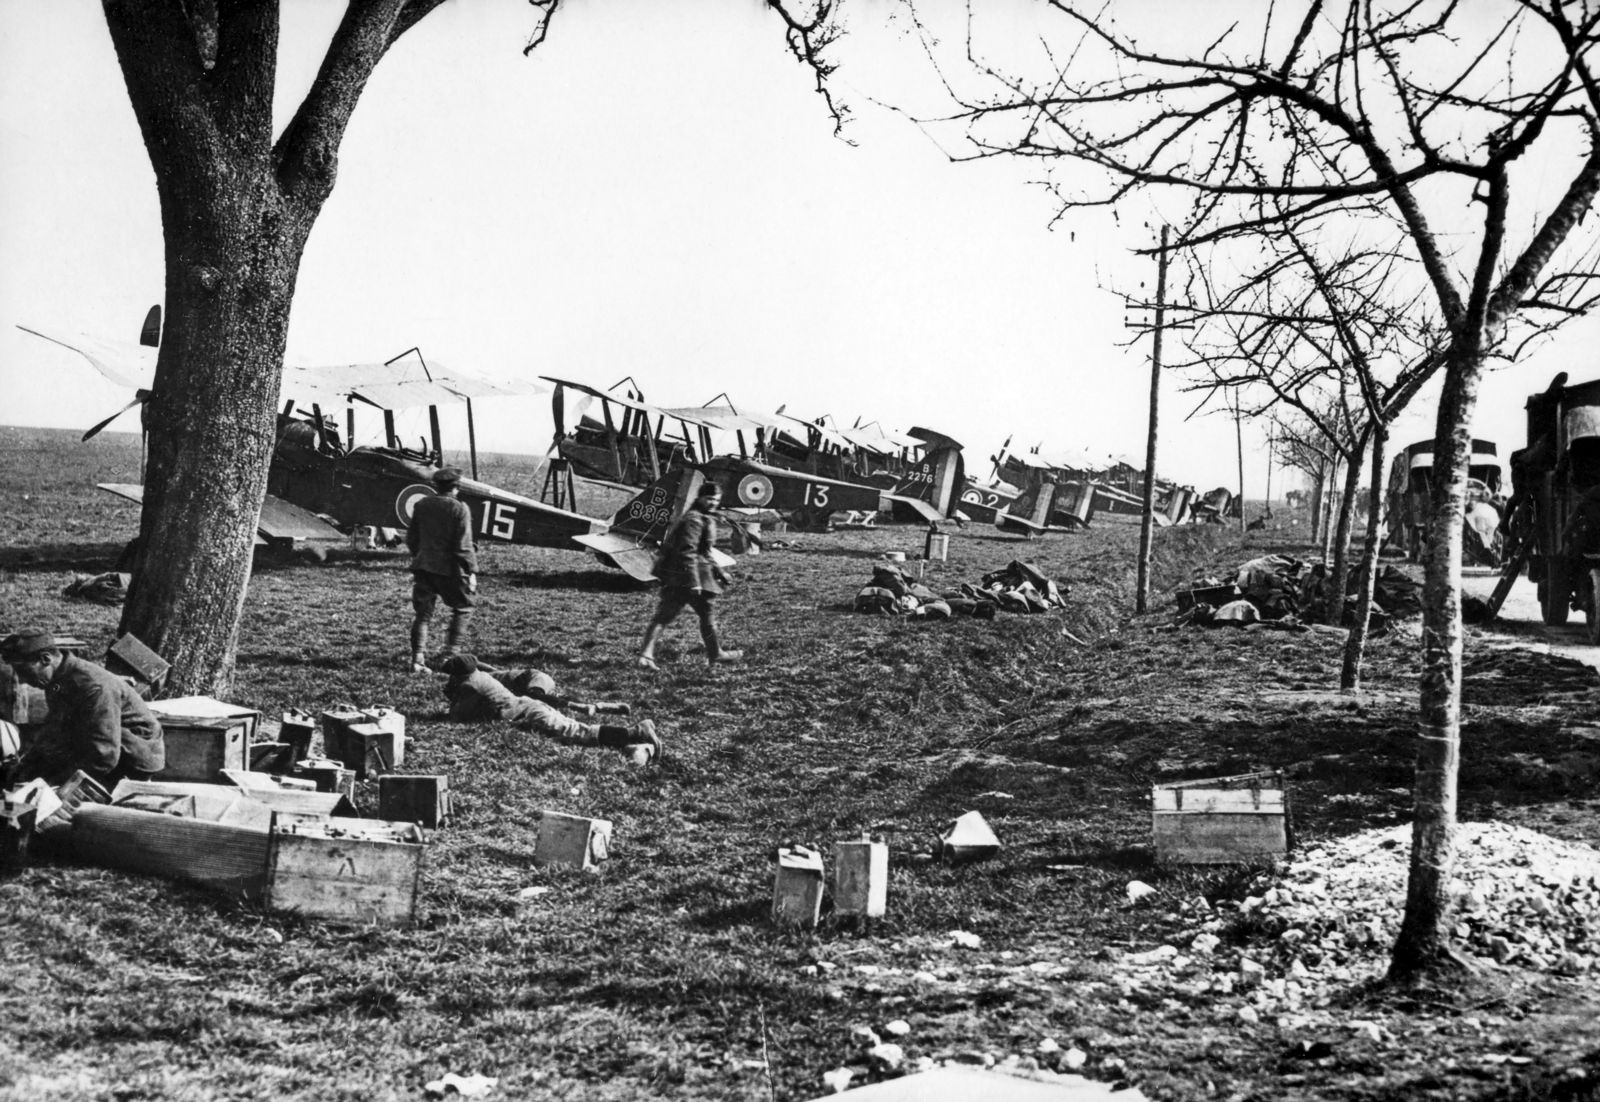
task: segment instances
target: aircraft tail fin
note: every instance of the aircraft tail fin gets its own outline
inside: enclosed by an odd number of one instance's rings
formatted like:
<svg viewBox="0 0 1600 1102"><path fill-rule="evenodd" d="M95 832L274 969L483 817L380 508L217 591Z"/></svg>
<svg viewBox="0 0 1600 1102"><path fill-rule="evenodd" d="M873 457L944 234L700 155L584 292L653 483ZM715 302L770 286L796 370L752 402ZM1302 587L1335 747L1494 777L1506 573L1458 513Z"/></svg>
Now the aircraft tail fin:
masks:
<svg viewBox="0 0 1600 1102"><path fill-rule="evenodd" d="M916 468L894 486L892 493L897 496L926 502L942 517L950 517L956 510L966 481L961 444L941 433L921 428L912 428L909 434L925 441L925 451Z"/></svg>
<svg viewBox="0 0 1600 1102"><path fill-rule="evenodd" d="M141 329L140 344L149 347L159 347L162 324L162 307L158 304L152 306L148 311Z"/></svg>
<svg viewBox="0 0 1600 1102"><path fill-rule="evenodd" d="M671 524L690 504L704 479L701 471L687 466L677 466L644 488L611 517L609 531L627 536L641 542L659 542L665 535Z"/></svg>

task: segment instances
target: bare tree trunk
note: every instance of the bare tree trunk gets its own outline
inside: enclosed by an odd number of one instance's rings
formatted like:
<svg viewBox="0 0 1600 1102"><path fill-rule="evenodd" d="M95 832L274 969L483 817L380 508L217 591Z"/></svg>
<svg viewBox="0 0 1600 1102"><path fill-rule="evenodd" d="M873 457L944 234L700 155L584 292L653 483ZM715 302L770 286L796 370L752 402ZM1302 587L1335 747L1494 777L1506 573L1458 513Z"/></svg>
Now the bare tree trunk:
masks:
<svg viewBox="0 0 1600 1102"><path fill-rule="evenodd" d="M1324 477L1325 485L1323 493L1321 526L1322 554L1323 561L1327 562L1331 557L1332 549L1334 516L1337 503L1335 499L1337 492L1334 488L1337 478L1339 465L1337 460L1329 460Z"/></svg>
<svg viewBox="0 0 1600 1102"><path fill-rule="evenodd" d="M1355 692L1360 690L1360 670L1369 628L1381 542L1381 513L1385 490L1387 426L1380 422L1373 425L1371 472L1368 500L1368 515L1363 556L1358 585L1358 597L1355 618L1346 641L1341 679L1341 690Z"/></svg>
<svg viewBox="0 0 1600 1102"><path fill-rule="evenodd" d="M1460 614L1460 570L1467 471L1471 453L1471 424L1483 362L1481 347L1459 347L1467 341L1459 337L1447 368L1438 411L1429 535L1432 550L1426 562L1423 595L1423 667L1414 798L1413 840L1405 913L1391 959L1390 978L1403 982L1434 969L1460 960L1448 948L1445 932L1448 907L1447 888L1454 866L1458 768L1460 753L1460 693L1463 635Z"/></svg>
<svg viewBox="0 0 1600 1102"><path fill-rule="evenodd" d="M1310 540L1314 543L1320 541L1323 530L1323 514L1328 474L1328 462L1323 458L1318 464L1311 485L1310 519L1311 527Z"/></svg>
<svg viewBox="0 0 1600 1102"><path fill-rule="evenodd" d="M228 684L274 440L282 358L298 267L312 224L335 183L339 141L373 68L396 39L442 0L376 0L347 6L314 82L289 123L274 137L273 105L279 37L278 4L177 4L152 0L102 0L107 26L155 176L165 248L167 322L146 414L149 448L140 533L141 549L120 624L173 663L169 688L176 693L223 695Z"/></svg>
<svg viewBox="0 0 1600 1102"><path fill-rule="evenodd" d="M1343 622L1344 597L1349 583L1349 554L1353 513L1359 485L1361 462L1370 433L1370 424L1354 442L1351 461L1347 465L1343 491L1337 503L1337 521L1333 527L1331 580L1334 587L1329 599L1328 623L1338 626Z"/></svg>
<svg viewBox="0 0 1600 1102"><path fill-rule="evenodd" d="M187 220L165 216L169 280L166 287L170 341L161 349L157 379L148 408L149 457L140 535L141 551L118 630L133 633L173 664L172 690L185 694L224 695L229 679L276 430L276 409L289 310L303 232L214 233L196 229L193 207ZM265 213L233 220L236 228L273 222Z"/></svg>

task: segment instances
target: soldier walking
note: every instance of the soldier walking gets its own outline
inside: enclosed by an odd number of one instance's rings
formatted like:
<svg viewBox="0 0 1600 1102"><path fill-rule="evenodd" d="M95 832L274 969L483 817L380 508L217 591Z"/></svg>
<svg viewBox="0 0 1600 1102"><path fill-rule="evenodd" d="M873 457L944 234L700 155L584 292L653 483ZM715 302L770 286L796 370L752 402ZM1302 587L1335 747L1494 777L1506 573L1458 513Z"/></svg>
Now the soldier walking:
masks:
<svg viewBox="0 0 1600 1102"><path fill-rule="evenodd" d="M458 654L475 604L477 565L470 510L458 496L460 472L453 468L441 468L431 477L437 494L418 499L405 537L412 560L414 618L411 627L410 672L428 672L427 651L430 622L439 600L451 610L442 660Z"/></svg>

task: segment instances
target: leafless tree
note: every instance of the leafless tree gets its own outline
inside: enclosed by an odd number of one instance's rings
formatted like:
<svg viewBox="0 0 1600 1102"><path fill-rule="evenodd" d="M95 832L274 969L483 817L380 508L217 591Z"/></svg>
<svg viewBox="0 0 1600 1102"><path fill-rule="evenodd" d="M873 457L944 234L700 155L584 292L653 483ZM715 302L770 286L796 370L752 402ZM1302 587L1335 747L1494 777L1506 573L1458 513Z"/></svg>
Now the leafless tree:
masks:
<svg viewBox="0 0 1600 1102"><path fill-rule="evenodd" d="M1174 366L1199 378L1190 389L1230 391L1238 402L1254 396L1258 412L1285 406L1298 415L1293 422L1319 435L1344 469L1344 487L1330 511L1337 520L1323 529L1325 550L1331 548L1328 614L1338 623L1349 583L1351 530L1365 456L1371 451L1378 470L1368 487L1367 525L1357 613L1347 644L1340 687L1357 690L1371 607L1382 521L1382 469L1387 429L1441 364L1434 351L1440 335L1408 257L1390 247L1361 244L1321 217L1284 220L1270 229L1250 225L1188 253L1187 297L1198 327L1189 341L1192 359ZM1364 229L1365 215L1349 231Z"/></svg>
<svg viewBox="0 0 1600 1102"><path fill-rule="evenodd" d="M1198 26L1213 9L1190 6L1188 19L1131 27L1118 17L1149 10L1111 0L1081 7L1070 0L1040 0L1043 50L1031 60L987 51L981 5L970 4L966 58L986 84L973 94L963 82L954 121L966 124L973 157L1027 157L1051 161L1064 209L1117 206L1150 189L1177 190L1186 200L1177 241L1191 248L1248 225L1271 226L1321 212L1381 211L1374 232L1391 224L1421 267L1445 332L1428 563L1424 588L1423 679L1419 717L1413 848L1405 914L1391 960L1391 979L1408 982L1460 964L1446 938L1447 886L1454 863L1462 638L1459 571L1471 419L1485 362L1526 316L1555 322L1587 307L1596 273L1590 231L1579 227L1600 186L1600 85L1591 69L1600 15L1595 0L1307 0L1216 13L1214 31Z"/></svg>
<svg viewBox="0 0 1600 1102"><path fill-rule="evenodd" d="M103 0L103 8L125 84L154 170L164 236L166 325L145 417L149 449L138 561L121 624L172 661L171 687L181 692L222 694L230 678L257 522L274 444L281 369L290 308L305 242L335 183L339 149L346 127L376 64L442 0L351 0L331 40L316 79L281 134L273 134L273 101L279 30L278 0ZM844 118L822 81L830 69L824 53L837 33L832 0L763 0L782 20L790 51L814 71L836 122ZM544 44L562 0L530 0L534 25L526 49Z"/></svg>

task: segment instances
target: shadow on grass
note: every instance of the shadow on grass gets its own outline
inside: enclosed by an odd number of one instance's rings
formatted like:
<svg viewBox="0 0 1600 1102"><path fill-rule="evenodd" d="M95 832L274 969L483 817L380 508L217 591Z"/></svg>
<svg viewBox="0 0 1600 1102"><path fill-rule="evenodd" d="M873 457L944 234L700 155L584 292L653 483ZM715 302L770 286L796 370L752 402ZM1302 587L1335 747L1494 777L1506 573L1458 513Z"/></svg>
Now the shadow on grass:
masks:
<svg viewBox="0 0 1600 1102"><path fill-rule="evenodd" d="M527 571L497 575L489 581L491 585L509 589L574 590L615 593L643 592L649 586L619 571L595 570L576 571Z"/></svg>
<svg viewBox="0 0 1600 1102"><path fill-rule="evenodd" d="M43 573L67 570L83 573L103 573L116 569L125 544L119 543L62 544L57 543L0 549L0 568L21 573Z"/></svg>

